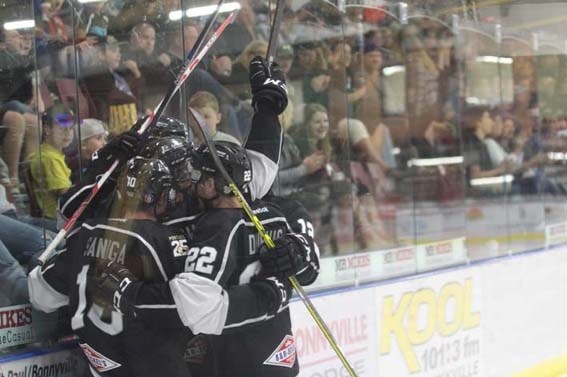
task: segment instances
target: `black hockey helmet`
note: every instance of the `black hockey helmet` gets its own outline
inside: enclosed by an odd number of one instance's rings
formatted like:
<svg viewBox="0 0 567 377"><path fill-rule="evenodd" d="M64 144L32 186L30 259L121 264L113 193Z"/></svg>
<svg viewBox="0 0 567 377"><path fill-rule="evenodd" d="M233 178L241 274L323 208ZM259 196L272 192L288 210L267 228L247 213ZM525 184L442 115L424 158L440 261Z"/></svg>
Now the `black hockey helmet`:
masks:
<svg viewBox="0 0 567 377"><path fill-rule="evenodd" d="M159 204L160 199L164 193L167 194L168 206L175 202L176 193L173 187L174 179L167 165L162 161L158 159L135 157L128 161L125 169L118 181L118 190L126 204L131 208L151 207Z"/></svg>
<svg viewBox="0 0 567 377"><path fill-rule="evenodd" d="M193 148L193 144L184 138L175 136L151 140L144 145L140 153L141 157L158 159L166 164L173 176L179 189L186 188L188 183L190 183L192 167L190 161L190 152Z"/></svg>
<svg viewBox="0 0 567 377"><path fill-rule="evenodd" d="M148 136L147 135L148 140L157 139L167 137L178 137L183 138L188 141L190 140L190 133L188 128L186 124L179 120L175 118L167 116L160 116L159 120L151 127L147 130Z"/></svg>
<svg viewBox="0 0 567 377"><path fill-rule="evenodd" d="M230 176L236 185L241 191L245 192L252 179L252 170L249 158L244 148L236 144L224 141L214 141L214 146L217 151L217 155ZM191 151L191 163L193 167L192 178L194 182L198 182L202 177L203 173L215 177L216 188L219 193L228 194L231 192L211 156L209 148L204 143Z"/></svg>

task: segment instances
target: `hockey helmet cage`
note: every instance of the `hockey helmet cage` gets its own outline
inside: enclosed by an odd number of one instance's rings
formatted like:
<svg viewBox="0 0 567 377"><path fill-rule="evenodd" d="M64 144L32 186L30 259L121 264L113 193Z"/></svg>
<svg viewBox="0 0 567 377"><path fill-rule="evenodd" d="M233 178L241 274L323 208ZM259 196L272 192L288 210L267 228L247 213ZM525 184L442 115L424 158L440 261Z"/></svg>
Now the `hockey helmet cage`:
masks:
<svg viewBox="0 0 567 377"><path fill-rule="evenodd" d="M230 142L222 141L213 142L220 160L237 187L244 192L245 192L252 179L252 170L249 158L244 148L239 145ZM214 162L211 156L209 148L204 143L191 151L191 163L193 167L193 181L199 181L203 172L214 177L217 184L217 190L228 195L231 191Z"/></svg>
<svg viewBox="0 0 567 377"><path fill-rule="evenodd" d="M176 193L173 187L173 183L174 179L169 169L164 162L158 159L151 159L140 157L134 157L128 161L125 169L118 182L118 189L124 200L128 203L136 206L142 203L149 206L157 204L164 193L168 194L167 195L168 204L175 202Z"/></svg>
<svg viewBox="0 0 567 377"><path fill-rule="evenodd" d="M142 149L140 153L141 157L158 159L165 163L168 167L178 185L183 185L190 182L192 169L190 161L190 152L193 148L193 144L185 139L177 136L150 140Z"/></svg>
<svg viewBox="0 0 567 377"><path fill-rule="evenodd" d="M178 137L183 138L188 141L191 139L189 130L186 124L179 120L175 118L167 116L161 116L157 122L151 127L147 129L148 135L148 140L158 139L166 137Z"/></svg>

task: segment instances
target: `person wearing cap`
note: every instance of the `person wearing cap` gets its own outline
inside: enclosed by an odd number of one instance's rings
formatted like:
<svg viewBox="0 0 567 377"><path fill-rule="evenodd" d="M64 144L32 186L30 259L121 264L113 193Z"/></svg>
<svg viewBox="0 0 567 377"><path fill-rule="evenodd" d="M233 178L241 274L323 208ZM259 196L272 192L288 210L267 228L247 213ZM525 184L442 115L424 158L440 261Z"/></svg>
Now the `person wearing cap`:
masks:
<svg viewBox="0 0 567 377"><path fill-rule="evenodd" d="M303 79L305 75L311 74L315 70L320 70L326 68L326 63L318 42L312 41L307 41L295 45L296 47L296 55L297 59L290 73L290 77L293 79Z"/></svg>
<svg viewBox="0 0 567 377"><path fill-rule="evenodd" d="M79 153L67 158L67 165L72 169L71 180L73 184L77 183L81 178L81 173L83 173L87 166L93 154L105 145L107 141L108 132L104 123L97 119L92 118L82 119L80 125L80 149Z"/></svg>
<svg viewBox="0 0 567 377"><path fill-rule="evenodd" d="M73 140L74 130L74 116L69 114L55 114L51 113L45 117L43 132L43 140L37 152L30 155L30 159L31 183L33 191L30 195L34 195L37 204L46 218L56 220L56 215L57 201L58 197L67 191L71 185L70 175L71 171L65 161L65 156L62 150L70 145Z"/></svg>
<svg viewBox="0 0 567 377"><path fill-rule="evenodd" d="M295 55L294 54L294 50L291 44L285 43L287 44L280 44L277 50L276 54L279 66L288 84L288 96L293 102L295 99L295 87L291 84L290 73L292 69Z"/></svg>

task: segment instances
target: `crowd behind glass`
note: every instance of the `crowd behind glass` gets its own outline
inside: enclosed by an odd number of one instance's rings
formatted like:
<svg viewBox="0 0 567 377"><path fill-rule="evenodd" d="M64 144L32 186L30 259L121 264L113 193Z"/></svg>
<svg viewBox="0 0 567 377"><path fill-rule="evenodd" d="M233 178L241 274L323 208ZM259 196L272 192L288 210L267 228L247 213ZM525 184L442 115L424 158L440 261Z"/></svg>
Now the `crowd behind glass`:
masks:
<svg viewBox="0 0 567 377"><path fill-rule="evenodd" d="M452 9L450 1L395 3L380 8L316 1L285 1L276 60L288 83L290 103L280 120L285 134L275 193L300 200L313 216L315 234L324 258L466 236L470 259L485 257L469 225L481 206L535 202L546 221L549 204L558 203L566 191L564 169L567 134L567 68L562 50L528 35L506 33L493 20L479 21L472 10ZM26 271L57 230L56 199L79 180L91 154L155 107L172 82L202 29L206 17L196 17L198 7L211 4L165 0L113 0L83 3L72 0L35 0L28 4L6 2L0 10L4 27L0 30L0 277L0 307L27 303ZM255 55L266 56L275 1L241 0L238 16L170 105L167 114L185 120L190 105L204 117L209 133L218 139L240 142L246 138L252 113L247 64ZM455 215L461 220L437 232L420 231L419 217L426 222ZM408 238L400 224L409 217L414 228ZM496 234L494 239L504 240L513 248L511 234ZM34 21L31 25L13 23L22 20ZM519 220L509 215L508 224Z"/></svg>

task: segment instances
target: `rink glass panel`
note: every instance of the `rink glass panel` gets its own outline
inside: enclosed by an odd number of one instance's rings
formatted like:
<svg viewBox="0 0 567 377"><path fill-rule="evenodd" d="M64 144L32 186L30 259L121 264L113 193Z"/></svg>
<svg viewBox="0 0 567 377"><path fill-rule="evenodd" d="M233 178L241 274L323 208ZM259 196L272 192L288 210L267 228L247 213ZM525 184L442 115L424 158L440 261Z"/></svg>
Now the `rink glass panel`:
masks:
<svg viewBox="0 0 567 377"><path fill-rule="evenodd" d="M382 280L550 246L565 241L567 212L564 204L567 77L565 70L565 39L551 17L529 4L479 4L464 9L461 2L362 2L290 1L282 21L277 59L285 72L290 93L290 106L282 116L285 133L284 158L273 191L301 201L313 217L304 227L313 231L322 255L321 277L311 290ZM53 191L45 163L55 157L39 147L50 119L59 119L61 128L73 128L73 141L64 140L63 153L74 179L81 179L85 162L80 154L90 148L83 133L90 117L104 121L110 137L128 128L132 121L152 110L162 98L197 35L203 19L187 16L188 10L215 2L141 1L86 3L70 1L8 3L0 10L3 26L1 70L2 93L2 186L8 203L4 215L17 213L18 221L34 224L27 243L3 233L3 257L12 268L1 271L16 287L3 300L2 306L30 316L25 300L25 277L37 253L50 242L56 222L52 210L54 199L65 187L65 170L58 189ZM170 105L166 113L186 121L188 102L197 91L211 91L220 101L218 130L244 141L249 131L251 115L247 62L252 56L265 54L273 2L242 3L241 14L205 59L204 74L194 76ZM28 343L47 344L70 334L64 309L48 317L33 312L33 336L0 347L10 353ZM487 142L471 143L470 108L486 106L493 122L490 138L505 151L494 161L487 161ZM523 25L517 19L527 12L533 13L534 23ZM475 165L493 173L472 177ZM30 330L31 323L22 323L23 332ZM508 159L508 169L498 169Z"/></svg>

